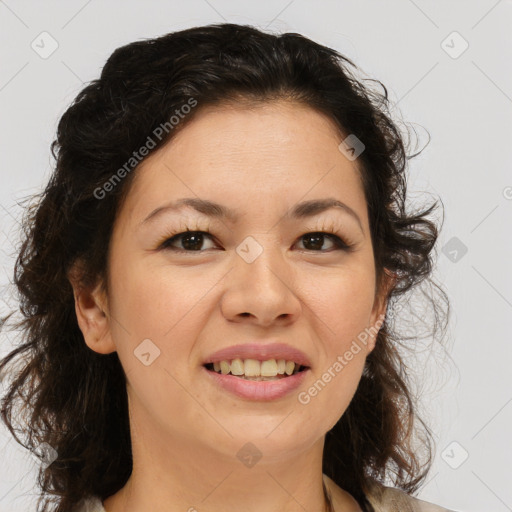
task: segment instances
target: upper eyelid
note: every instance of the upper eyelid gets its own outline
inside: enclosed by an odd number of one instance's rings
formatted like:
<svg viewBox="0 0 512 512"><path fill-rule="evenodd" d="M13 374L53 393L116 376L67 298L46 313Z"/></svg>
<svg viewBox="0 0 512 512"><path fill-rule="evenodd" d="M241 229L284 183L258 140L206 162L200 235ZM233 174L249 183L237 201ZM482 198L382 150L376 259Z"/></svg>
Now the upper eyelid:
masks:
<svg viewBox="0 0 512 512"><path fill-rule="evenodd" d="M202 229L197 229L193 228L189 229L187 228L183 228L182 231L176 232L175 234L168 236L165 240L177 238L188 233L201 233L206 235L211 238L215 238L215 235L210 230ZM336 229L332 228L328 228L322 227L322 228L311 230L307 230L302 233L299 238L305 235L310 234L319 233L327 235L335 236L342 239L344 235L336 233Z"/></svg>
<svg viewBox="0 0 512 512"><path fill-rule="evenodd" d="M197 220L182 219L179 225L180 226L173 230L178 235L188 231L201 232L208 232L211 236L215 236L211 233L217 229L222 229L222 227L217 224L213 218L213 222L208 222L199 226ZM303 228L303 234L318 232L328 232L337 236L343 236L337 232L345 230L347 226L345 223L330 218L328 219L324 219L317 227L310 229ZM348 228L350 231L350 226Z"/></svg>

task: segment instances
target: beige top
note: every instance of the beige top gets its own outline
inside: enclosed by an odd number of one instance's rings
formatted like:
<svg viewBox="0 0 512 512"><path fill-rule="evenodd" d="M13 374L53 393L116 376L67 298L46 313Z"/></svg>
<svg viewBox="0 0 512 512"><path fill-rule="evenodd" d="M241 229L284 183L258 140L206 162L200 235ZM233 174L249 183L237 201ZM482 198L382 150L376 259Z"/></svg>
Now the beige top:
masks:
<svg viewBox="0 0 512 512"><path fill-rule="evenodd" d="M376 512L456 512L422 500L415 498L400 490L390 487L375 485L371 490L367 497ZM360 512L361 509L354 498L340 488L334 481L324 474L324 478L327 488L330 492L334 508L336 511L340 510L348 512Z"/></svg>
<svg viewBox="0 0 512 512"><path fill-rule="evenodd" d="M456 512L422 500L415 498L396 488L375 486L368 497L369 500L376 512ZM355 500L338 486L335 482L324 474L324 479L326 486L330 493L335 511L352 512L360 512L360 508ZM101 500L97 496L92 496L85 500L74 512L106 512Z"/></svg>

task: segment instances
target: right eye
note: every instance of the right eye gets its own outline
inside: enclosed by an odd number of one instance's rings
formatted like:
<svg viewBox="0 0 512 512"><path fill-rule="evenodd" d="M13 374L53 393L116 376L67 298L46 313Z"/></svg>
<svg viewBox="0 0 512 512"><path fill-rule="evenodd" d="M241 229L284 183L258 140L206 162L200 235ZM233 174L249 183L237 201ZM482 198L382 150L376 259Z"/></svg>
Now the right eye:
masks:
<svg viewBox="0 0 512 512"><path fill-rule="evenodd" d="M176 234L167 235L166 239L159 245L160 249L182 252L203 252L200 249L204 242L204 235L211 239L212 237L209 231L195 231L187 229L187 231ZM184 248L177 248L172 244L180 243L180 240Z"/></svg>

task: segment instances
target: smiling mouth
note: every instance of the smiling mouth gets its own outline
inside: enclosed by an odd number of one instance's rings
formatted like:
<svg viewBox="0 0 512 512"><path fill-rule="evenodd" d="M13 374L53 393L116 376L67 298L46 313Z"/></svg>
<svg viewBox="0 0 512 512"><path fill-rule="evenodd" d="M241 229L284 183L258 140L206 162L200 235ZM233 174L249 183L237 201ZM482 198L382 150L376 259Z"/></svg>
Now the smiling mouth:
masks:
<svg viewBox="0 0 512 512"><path fill-rule="evenodd" d="M291 362L285 362L289 364L279 364L279 369L265 373L271 373L271 375L261 375L264 371L257 372L247 371L248 375L245 374L246 372L243 364L233 364L233 362L225 361L217 363L208 363L203 366L209 371L222 375L227 375L251 381L269 381L280 380L304 371L309 369L309 367ZM261 373L258 375L254 375L254 373ZM293 369L291 364L289 363L293 363Z"/></svg>

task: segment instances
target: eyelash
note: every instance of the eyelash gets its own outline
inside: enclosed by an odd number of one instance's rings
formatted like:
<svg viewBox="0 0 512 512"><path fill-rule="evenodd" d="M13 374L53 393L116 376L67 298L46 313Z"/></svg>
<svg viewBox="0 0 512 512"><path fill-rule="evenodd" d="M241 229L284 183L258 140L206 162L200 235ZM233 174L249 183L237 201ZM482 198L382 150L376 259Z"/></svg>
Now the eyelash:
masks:
<svg viewBox="0 0 512 512"><path fill-rule="evenodd" d="M182 231L174 231L166 234L158 244L158 250L169 250L174 252L187 253L201 253L206 251L204 250L192 251L191 250L181 249L171 246L174 241L187 234L207 234L210 238L214 238L210 231L210 225L206 229L202 229L197 225L192 228L185 226ZM308 252L327 253L336 250L342 250L346 252L350 252L354 250L354 244L336 234L337 229L335 224L323 225L321 230L306 233L298 238L300 239L308 235L326 235L331 239L335 246L333 249L327 250L312 250L302 249L303 252Z"/></svg>

